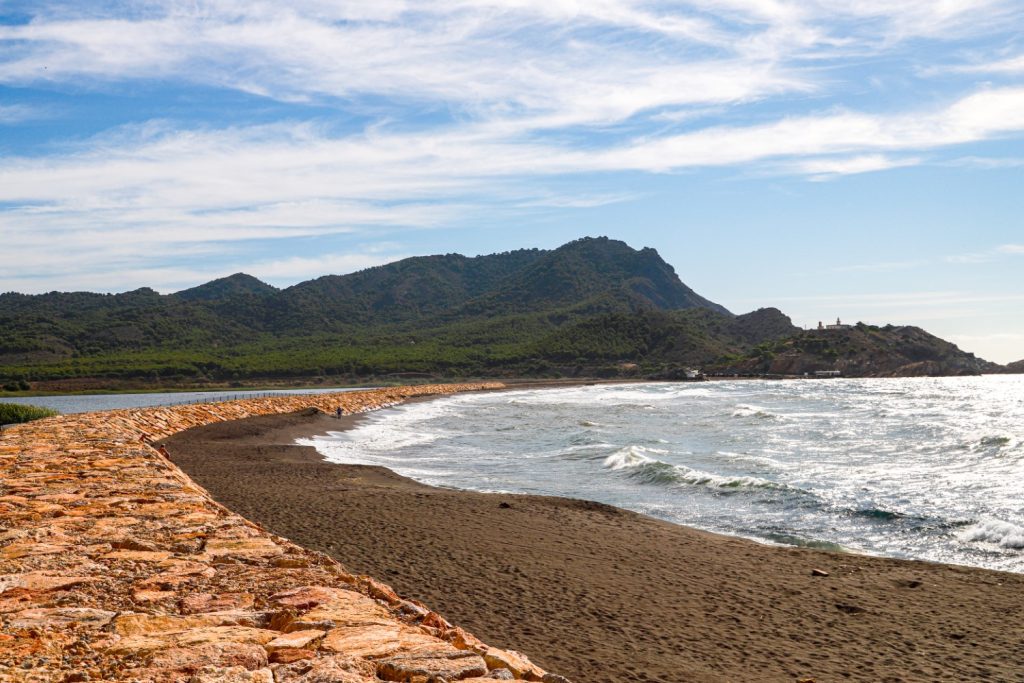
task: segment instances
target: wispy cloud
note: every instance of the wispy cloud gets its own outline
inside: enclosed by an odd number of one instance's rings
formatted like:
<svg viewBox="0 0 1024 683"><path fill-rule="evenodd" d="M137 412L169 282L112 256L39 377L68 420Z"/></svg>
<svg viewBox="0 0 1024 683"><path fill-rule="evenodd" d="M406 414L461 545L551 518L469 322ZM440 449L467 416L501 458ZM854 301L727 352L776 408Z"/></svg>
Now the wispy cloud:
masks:
<svg viewBox="0 0 1024 683"><path fill-rule="evenodd" d="M33 107L25 105L0 105L0 125L9 125L40 118L44 116L43 112Z"/></svg>
<svg viewBox="0 0 1024 683"><path fill-rule="evenodd" d="M1024 158L1006 157L989 157L967 156L951 160L948 162L943 162L939 165L973 168L985 170L997 170L1024 166Z"/></svg>
<svg viewBox="0 0 1024 683"><path fill-rule="evenodd" d="M944 68L959 73L992 74L1011 75L1024 74L1024 54L1012 57L983 62L978 62L967 64L956 65ZM933 73L940 69L936 68Z"/></svg>
<svg viewBox="0 0 1024 683"><path fill-rule="evenodd" d="M873 172L909 166L914 166L921 163L921 158L917 157L894 158L886 155L878 154L867 154L846 157L811 159L798 161L790 166L788 170L809 176L811 180L820 181L827 181L841 176Z"/></svg>
<svg viewBox="0 0 1024 683"><path fill-rule="evenodd" d="M631 139L601 148L515 134L485 123L409 132L380 127L362 133L336 136L326 129L305 123L179 131L158 126L133 127L99 137L64 154L38 158L8 158L0 169L0 201L8 207L0 216L7 256L24 267L53 267L53 249L79 257L116 253L110 244L130 244L140 254L174 245L195 245L363 232L385 228L425 228L451 224L486 208L511 211L524 206L588 206L629 197L554 196L543 178L595 172L661 172L706 166L728 166L789 159L795 168L810 175L861 172L913 161L911 157L890 158L870 150L897 152L928 149L994 137L1024 127L1024 87L978 91L933 111L879 115L844 111L789 118L754 126L713 127L675 135Z"/></svg>
<svg viewBox="0 0 1024 683"><path fill-rule="evenodd" d="M160 263L153 253L208 255L275 240L427 229L492 214L594 207L637 199L633 192L585 188L573 183L585 174L666 173L717 166L825 180L931 162L933 150L1024 133L1024 87L963 86L925 103L877 110L831 97L848 85L840 71L851 61L883 60L918 41L951 41L1014 25L1024 11L1016 0L685 0L394 0L361 1L175 0L73 2L15 2L13 14L28 13L31 21L0 26L0 85L102 93L153 82L243 92L295 107L275 124L233 124L230 114L198 123L140 121L72 142L47 140L46 150L5 157L0 168L0 221L6 258L28 283L63 276L76 260L123 273ZM39 110L8 104L0 106L0 124L22 122ZM183 273L172 269L153 278L167 282ZM784 109L774 106L782 100L801 103Z"/></svg>
<svg viewBox="0 0 1024 683"><path fill-rule="evenodd" d="M997 247L981 251L963 253L950 255L945 258L946 262L957 264L972 264L987 263L1008 255L1019 255L1024 254L1024 245L1014 244L1005 244Z"/></svg>

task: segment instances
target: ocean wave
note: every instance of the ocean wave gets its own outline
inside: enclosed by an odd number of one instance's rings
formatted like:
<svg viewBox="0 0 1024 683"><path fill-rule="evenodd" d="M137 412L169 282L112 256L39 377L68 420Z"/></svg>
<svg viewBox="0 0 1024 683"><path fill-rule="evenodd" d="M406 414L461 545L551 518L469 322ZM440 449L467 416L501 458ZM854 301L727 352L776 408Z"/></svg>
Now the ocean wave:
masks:
<svg viewBox="0 0 1024 683"><path fill-rule="evenodd" d="M765 540L776 544L834 552L844 553L849 552L847 548L833 542L822 540L811 539L789 533L779 532L763 532L761 537Z"/></svg>
<svg viewBox="0 0 1024 683"><path fill-rule="evenodd" d="M967 441L962 441L950 446L957 450L975 453L990 454L1000 455L1004 453L1016 450L1021 446L1021 441L1011 436L1003 435L989 435Z"/></svg>
<svg viewBox="0 0 1024 683"><path fill-rule="evenodd" d="M997 519L992 518L979 521L959 534L960 540L966 542L977 542L994 544L1007 549L1024 549L1024 527Z"/></svg>
<svg viewBox="0 0 1024 683"><path fill-rule="evenodd" d="M753 417L765 419L778 419L780 416L773 413L762 407L752 405L738 404L732 413L732 417Z"/></svg>
<svg viewBox="0 0 1024 683"><path fill-rule="evenodd" d="M681 465L675 465L650 457L649 453L665 453L657 449L646 448L642 446L628 446L606 457L604 461L604 468L611 471L626 471L629 477L643 484L669 486L701 486L718 490L763 489L772 489L787 490L792 488L785 484L750 476L724 476L701 471Z"/></svg>
<svg viewBox="0 0 1024 683"><path fill-rule="evenodd" d="M908 516L899 512L876 507L854 509L850 512L854 516L868 519L884 521L893 521L907 518Z"/></svg>
<svg viewBox="0 0 1024 683"><path fill-rule="evenodd" d="M1014 450L1019 444L1016 439L1010 436L1000 435L986 436L977 441L973 448L976 450L994 450L998 452L1012 450Z"/></svg>
<svg viewBox="0 0 1024 683"><path fill-rule="evenodd" d="M716 451L715 455L725 460L735 463L740 463L757 466L764 468L780 468L781 464L778 460L767 456L755 455L747 453L740 453L729 451Z"/></svg>
<svg viewBox="0 0 1024 683"><path fill-rule="evenodd" d="M558 456L566 459L575 460L587 460L592 459L595 451L602 453L606 452L608 448L613 448L615 445L605 442L589 442L577 444L567 446L558 451Z"/></svg>
<svg viewBox="0 0 1024 683"><path fill-rule="evenodd" d="M620 470L639 466L644 464L658 462L645 454L653 451L642 446L635 445L631 445L620 449L605 458L603 465L605 469L613 470Z"/></svg>
<svg viewBox="0 0 1024 683"><path fill-rule="evenodd" d="M555 405L559 406L600 404L610 406L647 406L654 402L670 401L685 398L710 396L711 392L706 389L669 389L667 385L653 384L623 386L607 385L524 390L512 391L505 395L504 403L514 405Z"/></svg>

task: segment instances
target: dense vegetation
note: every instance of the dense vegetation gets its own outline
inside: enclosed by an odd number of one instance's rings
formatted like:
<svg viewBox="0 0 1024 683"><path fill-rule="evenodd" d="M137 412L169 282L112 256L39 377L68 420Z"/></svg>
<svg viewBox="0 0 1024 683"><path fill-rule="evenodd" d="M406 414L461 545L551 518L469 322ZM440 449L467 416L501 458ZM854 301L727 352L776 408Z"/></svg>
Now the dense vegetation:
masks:
<svg viewBox="0 0 1024 683"><path fill-rule="evenodd" d="M965 375L1002 371L1002 367L964 352L953 344L932 335L917 327L888 325L881 327L860 323L846 330L807 330L788 337L765 341L757 345L745 356L725 365L721 370L729 372L799 375L824 370L839 370L844 376L912 376Z"/></svg>
<svg viewBox="0 0 1024 683"><path fill-rule="evenodd" d="M551 251L532 249L472 258L454 254L412 258L345 276L326 276L280 290L241 273L168 296L145 288L121 294L65 293L0 295L0 382L22 390L20 383L87 378L113 383L128 380L144 383L234 381L274 378L327 378L337 383L390 376L549 376L672 375L687 365L765 371L762 361L800 331L776 308L736 316L686 286L653 249L634 250L620 241L586 238Z"/></svg>
<svg viewBox="0 0 1024 683"><path fill-rule="evenodd" d="M34 420L57 415L56 411L46 408L32 405L28 405L8 403L0 403L0 425L23 423Z"/></svg>

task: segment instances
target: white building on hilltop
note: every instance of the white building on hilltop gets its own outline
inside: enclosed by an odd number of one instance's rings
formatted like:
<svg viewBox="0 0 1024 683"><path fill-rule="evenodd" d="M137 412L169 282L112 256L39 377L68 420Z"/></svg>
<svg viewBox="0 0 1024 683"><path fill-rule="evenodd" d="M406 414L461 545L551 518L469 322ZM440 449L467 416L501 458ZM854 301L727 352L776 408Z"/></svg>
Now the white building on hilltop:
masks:
<svg viewBox="0 0 1024 683"><path fill-rule="evenodd" d="M819 321L817 330L845 330L853 328L848 324L843 324L838 316L835 324L824 325Z"/></svg>

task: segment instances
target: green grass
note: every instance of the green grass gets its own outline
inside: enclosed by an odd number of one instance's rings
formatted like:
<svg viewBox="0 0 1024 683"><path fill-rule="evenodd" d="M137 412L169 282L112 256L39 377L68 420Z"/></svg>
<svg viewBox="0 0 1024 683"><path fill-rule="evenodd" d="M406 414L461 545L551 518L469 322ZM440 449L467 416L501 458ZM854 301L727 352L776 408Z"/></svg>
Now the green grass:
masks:
<svg viewBox="0 0 1024 683"><path fill-rule="evenodd" d="M0 424L10 424L23 423L47 417L58 415L57 411L42 407L32 405L28 405L7 403L0 403Z"/></svg>

